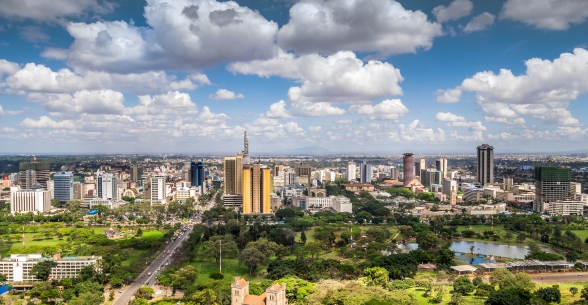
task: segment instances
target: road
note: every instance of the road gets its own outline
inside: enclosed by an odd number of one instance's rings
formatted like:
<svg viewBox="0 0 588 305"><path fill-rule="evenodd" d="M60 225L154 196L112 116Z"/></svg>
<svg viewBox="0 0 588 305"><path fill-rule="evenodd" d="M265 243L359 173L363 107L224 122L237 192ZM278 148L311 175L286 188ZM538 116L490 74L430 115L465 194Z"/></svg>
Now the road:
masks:
<svg viewBox="0 0 588 305"><path fill-rule="evenodd" d="M170 257L167 253L168 249L171 253L182 244L181 243L185 239L189 237L189 235L192 231L192 226L189 226L187 231L179 238L169 244L164 250L165 254L160 254L135 280L132 284L128 286L124 289L122 289L122 293L118 293L119 289L115 290L117 295L116 300L113 305L126 305L132 298L135 292L148 281L148 285L155 288L155 282L156 272L159 267ZM151 273L151 275L147 274Z"/></svg>
<svg viewBox="0 0 588 305"><path fill-rule="evenodd" d="M584 282L588 281L588 274L581 272L565 272L559 273L555 272L553 273L531 274L533 282L538 283L565 283ZM581 276L578 274L582 274Z"/></svg>

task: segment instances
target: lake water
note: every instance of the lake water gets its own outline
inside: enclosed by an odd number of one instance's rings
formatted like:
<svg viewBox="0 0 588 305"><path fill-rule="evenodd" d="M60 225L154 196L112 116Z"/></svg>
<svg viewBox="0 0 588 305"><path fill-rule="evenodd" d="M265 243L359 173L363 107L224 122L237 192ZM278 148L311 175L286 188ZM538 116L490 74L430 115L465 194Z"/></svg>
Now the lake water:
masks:
<svg viewBox="0 0 588 305"><path fill-rule="evenodd" d="M492 256L509 257L509 258L522 259L529 253L529 247L527 246L507 245L483 242L465 241L454 241L450 248L453 251L460 253L470 253L470 247L475 246L474 253L476 254L480 254ZM407 250L413 250L418 248L417 243L410 243L405 245L399 244L399 248ZM554 252L553 249L545 247L538 247L545 252Z"/></svg>

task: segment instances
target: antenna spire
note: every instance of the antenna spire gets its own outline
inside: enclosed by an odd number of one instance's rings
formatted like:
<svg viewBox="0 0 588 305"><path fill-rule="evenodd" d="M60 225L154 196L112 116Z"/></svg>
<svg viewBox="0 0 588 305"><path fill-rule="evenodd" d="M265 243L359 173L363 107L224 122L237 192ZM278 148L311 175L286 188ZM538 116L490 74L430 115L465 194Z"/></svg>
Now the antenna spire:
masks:
<svg viewBox="0 0 588 305"><path fill-rule="evenodd" d="M246 131L244 131L244 149L243 154L249 154L248 147L248 141Z"/></svg>

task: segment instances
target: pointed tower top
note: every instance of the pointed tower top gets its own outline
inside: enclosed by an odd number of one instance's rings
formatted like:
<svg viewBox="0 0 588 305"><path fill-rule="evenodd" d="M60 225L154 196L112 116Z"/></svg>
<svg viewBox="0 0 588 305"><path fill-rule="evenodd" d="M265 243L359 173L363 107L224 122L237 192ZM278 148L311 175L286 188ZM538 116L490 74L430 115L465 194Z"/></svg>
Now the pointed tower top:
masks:
<svg viewBox="0 0 588 305"><path fill-rule="evenodd" d="M248 141L246 131L244 131L244 149L243 153L245 154L249 154L248 149Z"/></svg>

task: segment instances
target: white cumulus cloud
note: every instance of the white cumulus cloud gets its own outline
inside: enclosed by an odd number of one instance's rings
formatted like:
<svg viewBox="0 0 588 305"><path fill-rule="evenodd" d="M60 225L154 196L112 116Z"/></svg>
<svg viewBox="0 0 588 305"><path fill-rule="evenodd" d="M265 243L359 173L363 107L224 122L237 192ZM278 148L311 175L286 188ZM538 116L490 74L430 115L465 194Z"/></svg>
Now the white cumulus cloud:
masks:
<svg viewBox="0 0 588 305"><path fill-rule="evenodd" d="M72 17L91 14L101 14L109 12L114 8L113 4L107 1L87 0L53 0L49 1L29 0L3 0L0 6L0 15L9 18L23 18L32 19L38 21L54 21L66 17Z"/></svg>
<svg viewBox="0 0 588 305"><path fill-rule="evenodd" d="M234 94L236 93L226 89L218 89L214 94L210 94L209 98L215 100L231 100L235 99L244 98L244 95L240 93L238 94Z"/></svg>
<svg viewBox="0 0 588 305"><path fill-rule="evenodd" d="M368 0L351 0L347 1L329 0L324 1L306 0L295 4L290 10L290 21L280 29L277 35L277 41L279 46L286 50L293 50L299 53L315 53L332 54L342 50L373 52L380 57L403 53L413 53L420 49L429 49L432 45L434 38L443 34L440 24L428 21L426 14L420 11L413 11L407 10L399 3L393 0L372 1Z"/></svg>
<svg viewBox="0 0 588 305"><path fill-rule="evenodd" d="M464 29L465 32L471 32L484 30L491 26L495 20L495 16L487 12L485 12L475 17L468 23Z"/></svg>
<svg viewBox="0 0 588 305"><path fill-rule="evenodd" d="M398 99L393 99L391 100L385 100L378 104L374 105L352 105L350 108L350 112L359 114L363 114L368 115L369 120L392 120L396 121L403 116L409 112L408 108Z"/></svg>
<svg viewBox="0 0 588 305"><path fill-rule="evenodd" d="M468 0L455 0L447 6L440 5L434 8L432 12L435 16L437 20L437 22L442 23L452 20L457 20L463 17L470 15L473 8L473 3Z"/></svg>
<svg viewBox="0 0 588 305"><path fill-rule="evenodd" d="M25 128L54 129L74 129L76 128L75 124L71 121L67 120L61 121L60 122L52 120L52 119L46 116L41 116L38 121L31 118L27 118L23 120L19 125Z"/></svg>
<svg viewBox="0 0 588 305"><path fill-rule="evenodd" d="M504 5L499 17L502 19L508 19L521 22L539 29L556 30L566 30L573 24L579 24L584 22L588 17L588 1L582 0L535 0L531 2L524 0L508 0Z"/></svg>
<svg viewBox="0 0 588 305"><path fill-rule="evenodd" d="M69 23L66 28L74 40L70 48L69 62L77 67L123 73L138 72L159 69L184 71L214 66L220 63L232 61L243 61L270 58L276 55L277 47L274 42L277 24L267 20L257 12L231 1L221 2L214 0L191 1L187 0L148 0L144 15L149 27L138 27L123 21L100 21L93 23Z"/></svg>
<svg viewBox="0 0 588 305"><path fill-rule="evenodd" d="M462 92L461 90L457 89L452 89L444 90L440 89L435 92L437 96L437 101L443 103L452 103L459 102Z"/></svg>

